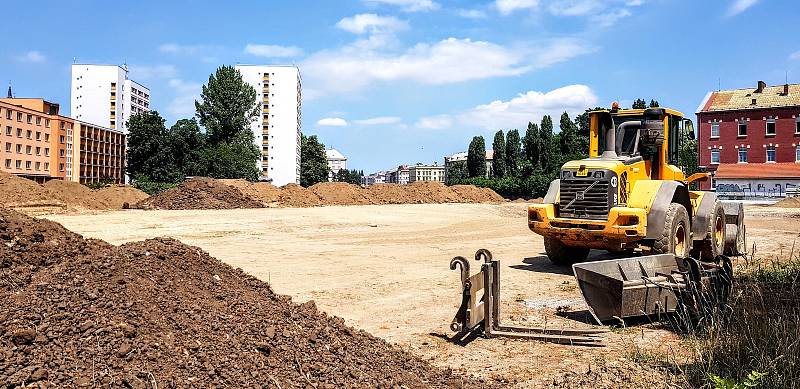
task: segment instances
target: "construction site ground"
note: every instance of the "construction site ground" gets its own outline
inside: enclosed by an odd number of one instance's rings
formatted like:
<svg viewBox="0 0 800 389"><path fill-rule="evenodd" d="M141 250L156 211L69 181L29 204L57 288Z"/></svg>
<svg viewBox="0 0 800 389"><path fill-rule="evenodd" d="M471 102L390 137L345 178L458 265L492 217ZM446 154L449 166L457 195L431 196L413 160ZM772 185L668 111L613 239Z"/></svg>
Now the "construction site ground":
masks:
<svg viewBox="0 0 800 389"><path fill-rule="evenodd" d="M555 383L567 372L587 375L590 370L607 369L609 386L632 384L651 375L636 368L642 355L660 355L679 362L691 358L691 348L667 328L649 325L613 330L606 335L608 347L590 348L505 339L477 339L467 345L456 345L445 339L453 333L447 328L460 302L459 272L448 269L449 260L456 255L471 256L478 248L488 248L501 263L501 321L509 323L555 327L588 327L589 318L570 269L552 265L544 255L543 239L526 229L526 203L498 204L438 204L339 206L311 208L268 208L258 209L151 211L131 210L45 216L86 237L98 238L117 244L157 237L171 237L206 250L213 256L270 283L276 292L292 296L296 302L314 300L321 310L345 319L346 323L388 340L438 365L457 368L479 377L508 380L520 387L538 387ZM756 246L756 258L788 257L800 233L800 209L750 206L746 208L748 244ZM592 258L601 259L609 255L593 251Z"/></svg>

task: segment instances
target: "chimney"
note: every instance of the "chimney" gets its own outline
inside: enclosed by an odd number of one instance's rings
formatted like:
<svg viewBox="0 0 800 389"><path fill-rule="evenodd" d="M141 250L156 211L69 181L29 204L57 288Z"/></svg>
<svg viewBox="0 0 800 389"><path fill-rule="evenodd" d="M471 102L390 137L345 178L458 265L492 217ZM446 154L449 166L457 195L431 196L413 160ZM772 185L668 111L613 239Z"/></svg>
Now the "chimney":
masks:
<svg viewBox="0 0 800 389"><path fill-rule="evenodd" d="M758 84L757 88L755 91L755 93L762 93L765 87L767 86L765 82L760 80L759 80L757 84Z"/></svg>
<svg viewBox="0 0 800 389"><path fill-rule="evenodd" d="M789 84L787 83L788 84L784 84L783 89L783 94L784 96L788 96L789 94Z"/></svg>

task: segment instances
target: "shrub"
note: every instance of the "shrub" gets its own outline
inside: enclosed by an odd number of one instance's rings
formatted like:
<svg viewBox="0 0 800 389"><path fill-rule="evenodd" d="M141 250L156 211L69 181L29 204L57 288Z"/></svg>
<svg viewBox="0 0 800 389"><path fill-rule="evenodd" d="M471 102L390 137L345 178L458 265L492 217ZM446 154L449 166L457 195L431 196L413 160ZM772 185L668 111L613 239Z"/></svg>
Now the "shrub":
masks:
<svg viewBox="0 0 800 389"><path fill-rule="evenodd" d="M177 186L177 183L161 182L152 181L146 176L140 176L134 179L133 186L138 189L152 196Z"/></svg>

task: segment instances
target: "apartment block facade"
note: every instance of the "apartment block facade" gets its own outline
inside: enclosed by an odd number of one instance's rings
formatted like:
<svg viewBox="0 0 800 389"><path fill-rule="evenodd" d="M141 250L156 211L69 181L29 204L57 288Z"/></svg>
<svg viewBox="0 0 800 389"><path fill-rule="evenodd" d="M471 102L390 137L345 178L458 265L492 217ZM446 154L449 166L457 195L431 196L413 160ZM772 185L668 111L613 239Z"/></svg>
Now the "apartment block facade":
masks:
<svg viewBox="0 0 800 389"><path fill-rule="evenodd" d="M75 119L85 123L91 123L98 126L120 131L127 135L127 122L132 115L150 110L150 89L130 79L127 66L82 64L73 64L71 71L71 116Z"/></svg>
<svg viewBox="0 0 800 389"><path fill-rule="evenodd" d="M43 182L53 179L61 179L83 183L107 181L114 183L124 183L125 151L125 135L119 131L86 124L59 114L59 105L41 99L29 98L0 99L0 170L39 182ZM114 158L99 158L105 149L113 150ZM93 134L98 134L95 144L91 144L92 136L85 130L89 127L93 128Z"/></svg>
<svg viewBox="0 0 800 389"><path fill-rule="evenodd" d="M789 84L770 86L759 80L756 87L709 92L697 110L698 132L698 162L712 173L712 181L702 183L704 190L713 188L720 192L741 192L745 195L762 196L783 196L787 188L794 188L800 185L800 84Z"/></svg>
<svg viewBox="0 0 800 389"><path fill-rule="evenodd" d="M432 165L426 165L420 164L409 166L409 177L408 182L410 183L422 181L445 182L445 167L435 163Z"/></svg>
<svg viewBox="0 0 800 389"><path fill-rule="evenodd" d="M255 142L261 153L258 165L262 180L271 181L273 185L280 186L290 183L299 183L300 171L300 142L302 123L301 106L302 98L300 72L296 66L236 65L244 80L256 90L261 109L261 117L251 124Z"/></svg>
<svg viewBox="0 0 800 389"><path fill-rule="evenodd" d="M326 149L326 155L328 167L328 181L333 181L333 176L341 170L347 170L347 159L342 153L335 149L331 148L332 149Z"/></svg>

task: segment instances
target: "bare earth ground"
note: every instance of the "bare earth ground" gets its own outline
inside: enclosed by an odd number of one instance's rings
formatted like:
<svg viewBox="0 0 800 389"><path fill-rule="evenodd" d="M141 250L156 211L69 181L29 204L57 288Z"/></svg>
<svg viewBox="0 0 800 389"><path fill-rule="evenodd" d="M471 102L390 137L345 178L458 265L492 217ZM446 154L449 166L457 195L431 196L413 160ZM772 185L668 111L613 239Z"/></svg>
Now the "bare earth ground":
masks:
<svg viewBox="0 0 800 389"><path fill-rule="evenodd" d="M502 321L517 324L574 327L588 326L588 317L570 269L553 266L544 255L542 238L528 231L525 216L526 204L509 203L500 205L474 204L358 206L338 207L195 211L143 211L133 210L91 214L47 216L71 230L115 244L161 236L173 237L200 247L221 260L270 282L277 293L292 295L299 302L314 300L323 311L345 318L349 324L396 343L440 365L462 369L477 376L509 380L519 387L537 387L552 381L562 371L585 372L593 366L627 364L636 349L680 359L691 353L675 334L655 326L643 326L607 333L608 348L587 348L503 339L477 339L465 346L454 345L443 338L452 334L447 328L460 302L459 272L448 270L449 259L459 254L470 258L478 248L489 248L502 265ZM747 207L749 245L755 243L759 257L787 256L800 233L800 210L763 207ZM560 306L571 312L565 317L555 315ZM606 255L593 251L593 258L601 259Z"/></svg>

